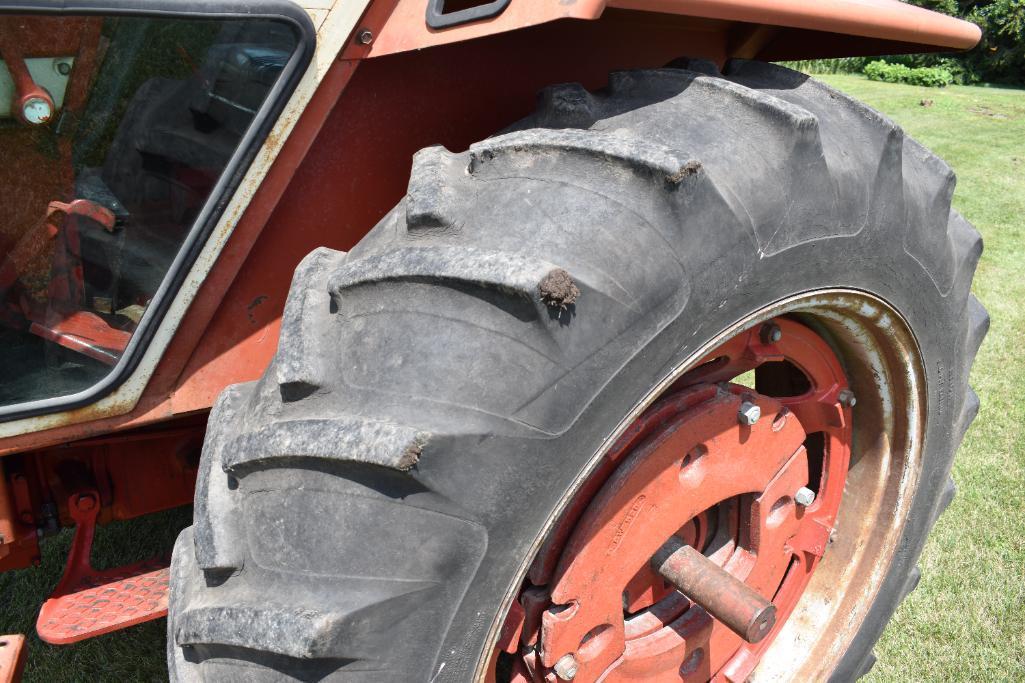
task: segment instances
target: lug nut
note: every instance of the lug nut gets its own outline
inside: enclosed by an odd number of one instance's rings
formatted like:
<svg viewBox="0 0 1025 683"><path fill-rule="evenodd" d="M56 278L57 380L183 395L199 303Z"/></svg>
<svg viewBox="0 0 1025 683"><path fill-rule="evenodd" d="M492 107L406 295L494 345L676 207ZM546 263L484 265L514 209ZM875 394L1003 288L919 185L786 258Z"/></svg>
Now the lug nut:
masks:
<svg viewBox="0 0 1025 683"><path fill-rule="evenodd" d="M577 674L579 666L577 661L572 654L566 654L558 660L554 666L554 672L560 680L573 680Z"/></svg>
<svg viewBox="0 0 1025 683"><path fill-rule="evenodd" d="M854 407L857 403L857 399L852 391L848 389L845 389L839 392L838 397L839 402L844 406L850 408Z"/></svg>
<svg viewBox="0 0 1025 683"><path fill-rule="evenodd" d="M749 401L743 401L738 411L738 419L741 424L751 426L757 423L761 416L761 411L758 405Z"/></svg>
<svg viewBox="0 0 1025 683"><path fill-rule="evenodd" d="M805 507L809 506L814 502L816 495L814 491L806 487L801 487L795 494L794 499L797 504Z"/></svg>
<svg viewBox="0 0 1025 683"><path fill-rule="evenodd" d="M357 38L357 42L362 45L369 45L373 40L373 33L368 29L363 29L358 33Z"/></svg>
<svg viewBox="0 0 1025 683"><path fill-rule="evenodd" d="M777 343L782 339L782 330L776 323L767 323L760 329L760 338L763 344L767 345Z"/></svg>

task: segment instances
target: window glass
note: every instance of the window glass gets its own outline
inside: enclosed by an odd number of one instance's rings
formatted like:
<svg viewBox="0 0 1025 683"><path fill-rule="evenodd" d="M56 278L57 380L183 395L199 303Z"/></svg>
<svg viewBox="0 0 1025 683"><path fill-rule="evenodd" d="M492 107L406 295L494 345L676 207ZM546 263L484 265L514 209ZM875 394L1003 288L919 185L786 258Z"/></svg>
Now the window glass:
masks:
<svg viewBox="0 0 1025 683"><path fill-rule="evenodd" d="M261 107L298 46L298 34L290 24L266 19L209 19L0 15L0 324L0 407L72 394L88 388L113 371L174 260Z"/></svg>

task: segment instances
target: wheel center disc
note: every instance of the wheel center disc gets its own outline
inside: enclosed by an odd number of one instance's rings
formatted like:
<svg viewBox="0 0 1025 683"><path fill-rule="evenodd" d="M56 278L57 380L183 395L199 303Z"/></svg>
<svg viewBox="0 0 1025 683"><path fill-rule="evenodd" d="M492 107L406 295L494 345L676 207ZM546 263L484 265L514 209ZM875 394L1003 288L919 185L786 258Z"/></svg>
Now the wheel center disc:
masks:
<svg viewBox="0 0 1025 683"><path fill-rule="evenodd" d="M750 329L723 345L675 384L670 393L630 426L583 489L534 562L527 585L504 628L504 652L515 653L510 681L745 680L797 601L828 544L839 505L849 457L849 396L841 367L829 347L812 330L784 318L771 323L771 333ZM679 590L653 567L652 560L668 542L700 552L695 579L733 582L736 589L774 605L778 621L762 635L743 638L713 615L717 609ZM728 381L754 368L758 391ZM741 598L722 589L712 600L730 602Z"/></svg>

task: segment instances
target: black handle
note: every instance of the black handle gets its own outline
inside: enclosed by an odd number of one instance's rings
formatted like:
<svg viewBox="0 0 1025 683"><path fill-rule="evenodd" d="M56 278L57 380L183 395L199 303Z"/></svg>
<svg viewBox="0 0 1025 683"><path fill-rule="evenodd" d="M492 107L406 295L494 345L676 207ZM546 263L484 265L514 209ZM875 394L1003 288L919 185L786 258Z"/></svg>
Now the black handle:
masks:
<svg viewBox="0 0 1025 683"><path fill-rule="evenodd" d="M433 29L447 28L456 25L493 17L499 15L508 5L511 0L497 0L484 4L448 13L444 12L445 0L429 0L426 12L426 24Z"/></svg>

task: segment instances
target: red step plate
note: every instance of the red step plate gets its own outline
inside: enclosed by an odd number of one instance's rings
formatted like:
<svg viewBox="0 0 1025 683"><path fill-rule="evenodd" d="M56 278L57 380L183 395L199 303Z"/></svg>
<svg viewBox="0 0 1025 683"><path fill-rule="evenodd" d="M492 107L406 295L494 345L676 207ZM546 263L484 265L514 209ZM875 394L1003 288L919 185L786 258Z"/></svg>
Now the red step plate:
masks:
<svg viewBox="0 0 1025 683"><path fill-rule="evenodd" d="M42 605L36 626L39 637L50 644L69 644L125 628L167 615L169 569L167 560L155 559L125 567L99 571L92 568L89 558L99 506L99 495L91 491L71 496L68 507L77 525L65 572L53 595Z"/></svg>
<svg viewBox="0 0 1025 683"><path fill-rule="evenodd" d="M25 663L25 652L24 647L25 639L23 635L0 635L0 683L20 683Z"/></svg>

